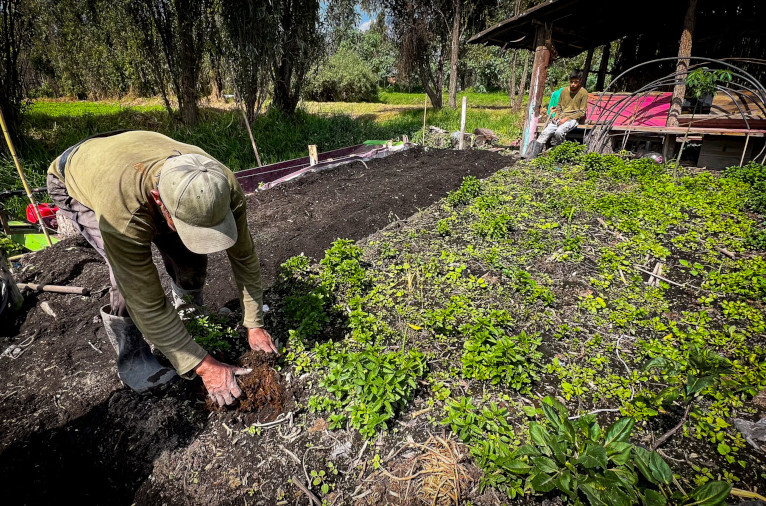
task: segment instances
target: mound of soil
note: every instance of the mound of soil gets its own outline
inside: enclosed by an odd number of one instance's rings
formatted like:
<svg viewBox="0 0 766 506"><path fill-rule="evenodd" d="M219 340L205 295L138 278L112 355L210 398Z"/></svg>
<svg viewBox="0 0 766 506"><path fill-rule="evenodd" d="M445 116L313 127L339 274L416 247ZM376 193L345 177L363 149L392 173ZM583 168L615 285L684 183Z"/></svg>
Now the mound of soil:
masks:
<svg viewBox="0 0 766 506"><path fill-rule="evenodd" d="M242 383L248 397L241 401L239 410L210 413L199 397L200 381L179 381L161 391L141 396L124 387L116 376L115 354L103 330L98 308L108 303L109 275L102 258L80 237L69 239L39 253L25 256L15 270L16 281L88 287L90 297L27 292L23 310L14 321L3 321L0 327L0 350L21 346L24 351L18 358L0 357L0 487L10 503L47 503L60 499L62 491L76 491L80 504L221 503L230 485L212 477L204 487L193 487L195 478L222 472L218 463L223 454L228 464L258 462L261 483L268 491L265 504L270 504L286 490L283 447L301 453L307 440L278 438L255 448L220 435L221 427L274 420L278 414L291 409L300 388L290 387L267 359L252 353L243 357L243 364L256 370ZM265 287L271 286L280 263L299 253L318 258L336 237L360 239L439 200L459 185L464 176L486 177L512 163L513 159L485 151L449 151L413 149L387 158L344 166L305 176L275 188L248 196L248 221L260 255ZM225 254L211 255L204 296L210 308L238 308L234 281ZM168 291L168 280L158 254L154 260ZM226 453L208 447L227 443ZM177 482L180 468L192 473ZM236 479L247 485L247 474Z"/></svg>
<svg viewBox="0 0 766 506"><path fill-rule="evenodd" d="M284 379L274 368L277 362L277 356L258 351L250 350L239 359L238 365L247 368L252 369L252 373L237 379L244 394L234 409L239 412L254 414L246 419L253 421L269 422L274 420L279 414L283 413L290 402ZM227 407L220 407L208 397L207 406L211 411L222 412L232 409Z"/></svg>

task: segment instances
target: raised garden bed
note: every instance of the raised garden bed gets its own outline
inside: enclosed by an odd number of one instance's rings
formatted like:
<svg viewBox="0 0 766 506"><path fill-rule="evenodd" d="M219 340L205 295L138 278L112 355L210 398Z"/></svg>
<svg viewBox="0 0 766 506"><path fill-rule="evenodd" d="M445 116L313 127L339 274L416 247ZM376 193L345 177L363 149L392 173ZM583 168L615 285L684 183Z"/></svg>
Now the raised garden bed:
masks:
<svg viewBox="0 0 766 506"><path fill-rule="evenodd" d="M535 162L513 165L513 159L485 152L413 151L304 177L250 197L250 218L267 280L267 326L285 350L278 362L248 353L242 361L258 368L248 387L253 394L239 409L211 412L198 383L181 382L161 393L140 397L120 387L95 314L106 273L92 252L73 240L29 258L24 276L39 282L94 284L92 299L40 297L60 316L53 320L34 305L5 342L20 343L37 332L27 351L0 372L4 432L0 468L4 490L29 502L54 498L66 487L76 487L88 502L192 504L310 504L312 494L330 504L501 504L548 504L577 498L585 504L639 502L716 504L764 489L765 456L741 436L734 420L758 421L766 412L766 373L764 233L757 185L748 184L757 167L722 177L609 156L583 155L581 148L567 143ZM227 267L213 268L205 293L213 308L237 306ZM245 354L244 340L226 339L219 353L233 360ZM226 266L224 257L217 256L210 265ZM211 329L218 319L199 325Z"/></svg>

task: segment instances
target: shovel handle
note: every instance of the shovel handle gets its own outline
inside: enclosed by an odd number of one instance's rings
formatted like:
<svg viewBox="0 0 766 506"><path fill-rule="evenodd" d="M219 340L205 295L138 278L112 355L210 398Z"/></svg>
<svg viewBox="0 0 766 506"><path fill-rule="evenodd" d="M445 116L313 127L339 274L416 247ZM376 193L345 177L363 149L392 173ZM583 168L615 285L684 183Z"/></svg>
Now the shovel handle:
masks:
<svg viewBox="0 0 766 506"><path fill-rule="evenodd" d="M17 283L17 287L21 290L27 289L40 292L47 292L67 294L85 295L89 295L89 289L81 287L71 286L65 286L28 283Z"/></svg>

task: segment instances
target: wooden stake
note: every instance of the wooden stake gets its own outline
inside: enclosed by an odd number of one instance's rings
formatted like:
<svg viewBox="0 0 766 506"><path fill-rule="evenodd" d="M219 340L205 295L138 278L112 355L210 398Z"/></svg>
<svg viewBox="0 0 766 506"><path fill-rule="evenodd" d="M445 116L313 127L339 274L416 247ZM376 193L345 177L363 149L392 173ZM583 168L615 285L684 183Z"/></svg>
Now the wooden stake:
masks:
<svg viewBox="0 0 766 506"><path fill-rule="evenodd" d="M464 150L464 143L465 127L466 119L467 97L463 95L462 100L462 105L461 118L460 129L459 150Z"/></svg>
<svg viewBox="0 0 766 506"><path fill-rule="evenodd" d="M317 164L319 160L318 157L317 145L309 145L308 148L310 161L310 165L313 166Z"/></svg>
<svg viewBox="0 0 766 506"><path fill-rule="evenodd" d="M750 134L747 134L746 139L745 145L744 147L739 165L741 166L743 165L747 150L750 137Z"/></svg>
<svg viewBox="0 0 766 506"><path fill-rule="evenodd" d="M423 126L423 138L422 143L425 147L426 132L426 128L427 108L428 98L427 93L424 98L424 105Z"/></svg>
<svg viewBox="0 0 766 506"><path fill-rule="evenodd" d="M242 115L246 125L247 129L251 142L255 155L258 167L261 167L262 165L259 154L251 129L250 125L245 112L244 108L240 108Z"/></svg>
<svg viewBox="0 0 766 506"><path fill-rule="evenodd" d="M26 178L22 169L18 158L9 134L5 120L1 109L0 112L0 122L5 138L7 144L28 197L34 209L39 224L42 229L49 246L53 244L41 216L36 202L27 182Z"/></svg>

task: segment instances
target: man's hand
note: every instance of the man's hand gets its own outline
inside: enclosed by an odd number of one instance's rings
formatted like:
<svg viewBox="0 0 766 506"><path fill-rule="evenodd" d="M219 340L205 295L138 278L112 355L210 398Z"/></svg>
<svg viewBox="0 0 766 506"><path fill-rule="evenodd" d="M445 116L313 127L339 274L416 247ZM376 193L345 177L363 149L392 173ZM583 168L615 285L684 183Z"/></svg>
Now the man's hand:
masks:
<svg viewBox="0 0 766 506"><path fill-rule="evenodd" d="M250 328L248 331L248 339L251 349L256 350L263 351L267 353L279 353L269 333L264 328Z"/></svg>
<svg viewBox="0 0 766 506"><path fill-rule="evenodd" d="M230 405L234 403L235 399L241 396L242 392L237 383L236 376L252 373L252 369L243 368L237 367L222 363L216 360L208 354L194 370L201 377L206 388L210 396L219 406Z"/></svg>

